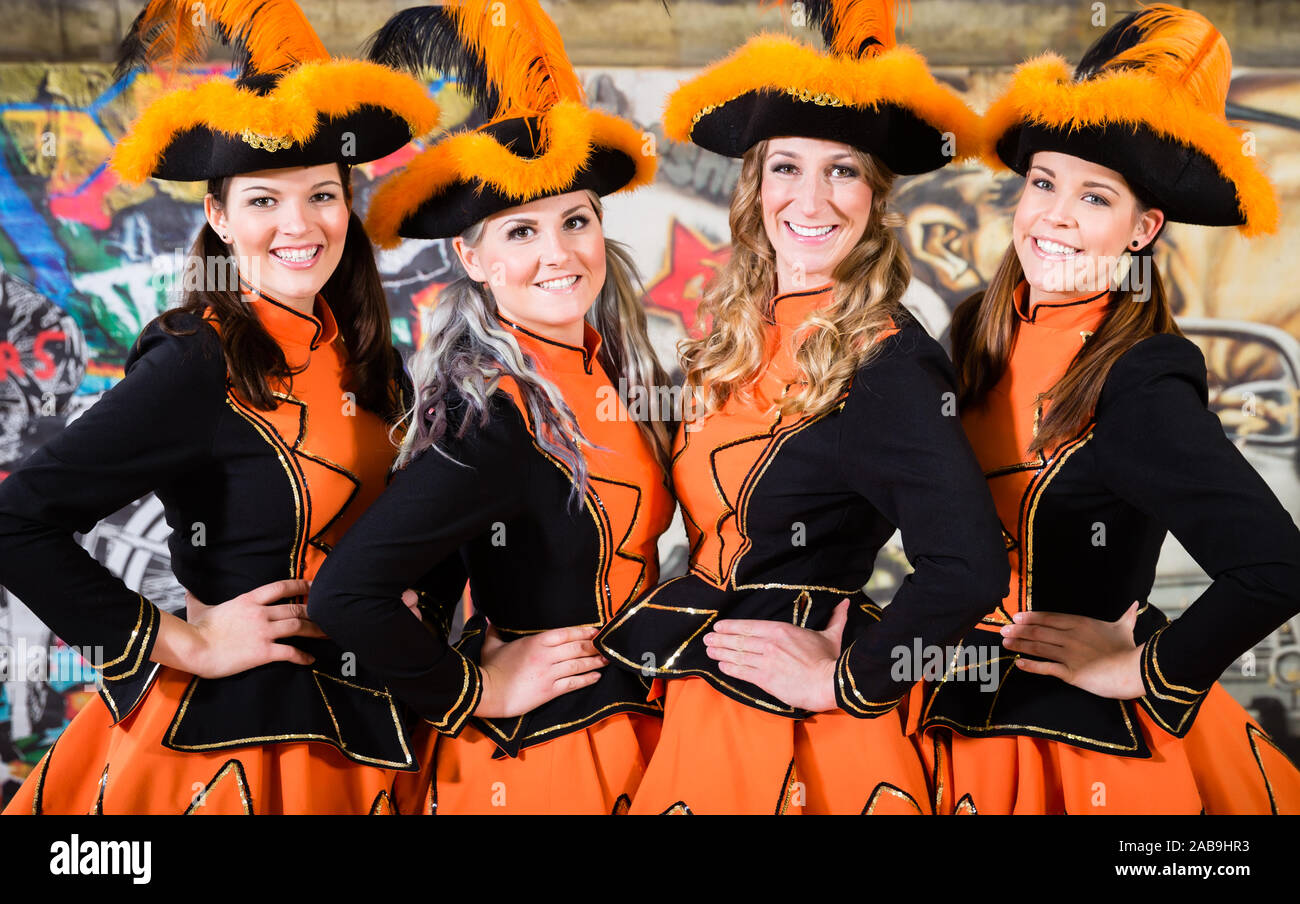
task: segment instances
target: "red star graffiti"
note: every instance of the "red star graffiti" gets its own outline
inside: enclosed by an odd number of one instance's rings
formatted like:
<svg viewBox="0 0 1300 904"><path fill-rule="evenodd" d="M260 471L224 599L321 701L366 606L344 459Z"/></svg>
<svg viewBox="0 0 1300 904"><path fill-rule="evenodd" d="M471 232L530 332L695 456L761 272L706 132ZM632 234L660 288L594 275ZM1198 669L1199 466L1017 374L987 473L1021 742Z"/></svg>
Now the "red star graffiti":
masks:
<svg viewBox="0 0 1300 904"><path fill-rule="evenodd" d="M647 282L646 307L672 313L680 318L684 328L688 328L694 323L697 306L702 299L705 285L729 258L731 249L728 243L713 243L675 218L670 223L670 237L663 267L658 275Z"/></svg>

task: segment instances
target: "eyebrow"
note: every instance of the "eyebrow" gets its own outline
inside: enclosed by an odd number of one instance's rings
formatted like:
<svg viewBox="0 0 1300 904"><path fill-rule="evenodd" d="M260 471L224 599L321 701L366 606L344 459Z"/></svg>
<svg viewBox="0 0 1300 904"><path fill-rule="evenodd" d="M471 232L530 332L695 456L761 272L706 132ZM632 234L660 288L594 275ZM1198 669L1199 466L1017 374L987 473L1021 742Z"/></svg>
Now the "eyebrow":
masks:
<svg viewBox="0 0 1300 904"><path fill-rule="evenodd" d="M279 190L270 186L255 185L246 187L242 190L243 192L254 191L260 191L265 193L280 194ZM313 191L324 186L336 185L341 188L341 184L336 180L326 180L328 181L319 182L310 187Z"/></svg>
<svg viewBox="0 0 1300 904"><path fill-rule="evenodd" d="M798 160L802 159L800 155L792 151L780 150L771 151L769 158L779 156L783 156ZM832 157L826 158L831 161L837 161L845 159L853 159L852 153L848 151L839 152L839 153Z"/></svg>
<svg viewBox="0 0 1300 904"><path fill-rule="evenodd" d="M523 216L515 216L504 221L501 228L506 228L513 224L535 227L538 221L534 218ZM568 209L560 216L565 219L578 212L584 212L590 209L588 205L581 204Z"/></svg>
<svg viewBox="0 0 1300 904"><path fill-rule="evenodd" d="M1104 189L1118 195L1118 189L1107 183L1092 181L1086 181L1082 183L1083 187ZM1048 168L1040 165L1033 165L1030 170L1040 170L1052 178L1056 178L1055 173Z"/></svg>

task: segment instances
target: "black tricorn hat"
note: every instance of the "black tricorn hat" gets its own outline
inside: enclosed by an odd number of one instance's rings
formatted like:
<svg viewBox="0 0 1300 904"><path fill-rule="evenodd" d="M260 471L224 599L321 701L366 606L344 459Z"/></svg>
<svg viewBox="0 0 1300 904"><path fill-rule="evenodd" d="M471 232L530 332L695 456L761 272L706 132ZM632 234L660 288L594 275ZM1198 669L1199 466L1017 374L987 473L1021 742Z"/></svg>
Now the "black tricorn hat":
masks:
<svg viewBox="0 0 1300 904"><path fill-rule="evenodd" d="M402 169L385 179L372 197L366 223L368 234L381 246L392 247L402 238L444 238L454 236L492 214L539 198L584 189L603 195L650 184L655 174L655 155L645 135L627 120L586 106L584 94L555 25L534 0L452 0L441 5L412 8L396 14L371 40L370 60L419 72L429 68L454 77L489 119L483 126L446 136L421 152Z"/></svg>
<svg viewBox="0 0 1300 904"><path fill-rule="evenodd" d="M1254 156L1247 153L1243 132L1227 123L1225 112L1231 73L1231 53L1221 33L1200 14L1167 4L1156 4L1116 22L1085 54L1073 75L1062 58L1048 53L1020 65L1006 92L985 113L986 160L995 167L1005 166L1025 175L1036 151L1056 151L1084 159L1120 172L1143 204L1161 209L1168 220L1209 226L1239 226L1246 236L1275 231L1279 216L1276 195Z"/></svg>
<svg viewBox="0 0 1300 904"><path fill-rule="evenodd" d="M172 90L151 102L114 149L112 167L128 183L152 178L180 181L201 181L245 172L337 162L350 166L384 157L437 125L438 108L423 86L411 76L371 62L331 58L293 0L207 0L198 13L187 0L152 0L136 19L122 45L117 77L155 66L176 70L203 60L212 31L219 40L236 48L238 78L214 77L194 86Z"/></svg>
<svg viewBox="0 0 1300 904"><path fill-rule="evenodd" d="M844 143L872 154L897 174L915 174L933 171L958 158L977 155L980 147L978 118L954 92L936 82L921 55L895 41L896 3L891 0L810 0L801 4L808 23L820 27L828 50L824 53L784 35L757 35L728 57L681 85L668 99L663 118L666 135L676 141L688 141L725 156L740 157L761 140L784 136L820 138Z"/></svg>

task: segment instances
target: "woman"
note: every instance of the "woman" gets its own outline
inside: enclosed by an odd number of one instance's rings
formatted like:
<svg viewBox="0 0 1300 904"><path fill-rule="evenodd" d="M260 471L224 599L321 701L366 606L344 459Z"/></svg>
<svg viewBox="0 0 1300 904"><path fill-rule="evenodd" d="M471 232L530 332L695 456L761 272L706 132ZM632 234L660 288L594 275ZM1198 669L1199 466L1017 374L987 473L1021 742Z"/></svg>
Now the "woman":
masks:
<svg viewBox="0 0 1300 904"><path fill-rule="evenodd" d="M1211 23L1196 13L1160 4L1119 21L1087 53L1071 79L1063 61L1051 55L1025 64L985 118L999 158L1027 179L1013 222L1013 241L988 289L960 307L952 329L965 427L984 469L1005 529L1013 589L965 642L982 645L1005 638L995 694L979 694L945 677L932 685L923 715L931 767L949 812L1013 813L1296 812L1300 805L1300 772L1215 681L1233 661L1300 609L1300 530L1206 408L1206 367L1200 351L1179 333L1151 253L1166 221L1241 226L1247 235L1276 228L1277 210L1271 188L1223 116L1232 60L1226 43ZM1173 622L1147 602L1166 529L1171 531L1214 579L1210 588Z"/></svg>
<svg viewBox="0 0 1300 904"><path fill-rule="evenodd" d="M247 19L217 3L206 7L216 26L252 50L238 80L219 78L167 94L148 107L116 150L112 165L124 179L207 180L206 222L190 252L204 283L145 329L128 357L124 379L0 485L0 579L69 643L104 649L101 693L71 723L6 809L7 813L281 813L392 812L394 776L419 768L403 717L382 685L350 668L344 654L307 621L300 599L330 547L381 490L394 453L388 424L401 416L400 368L389 338L387 308L367 237L351 209L348 165L382 157L433 126L438 112L416 80L374 64L331 61L293 2L265 3ZM169 544L176 578L196 597L223 604L207 607L191 597L188 624L128 589L79 546L72 535L152 490L161 500L173 532ZM123 72L146 64L159 45L204 45L177 4L154 2L138 17L124 46ZM346 135L356 138L352 157L340 153Z"/></svg>
<svg viewBox="0 0 1300 904"><path fill-rule="evenodd" d="M846 14L871 4L829 4L818 10L830 53L823 55L789 39L762 35L682 87L669 100L664 123L669 136L744 160L730 211L734 253L706 296L700 315L712 331L683 347L688 383L698 403L676 441L672 473L691 539L691 571L662 585L614 620L596 640L607 657L666 683L664 732L631 811L650 813L931 813L932 806L919 754L907 737L899 703L923 667L911 654L953 642L977 620L980 607L1004 591L1006 574L993 507L952 408L952 378L946 355L899 304L911 273L898 241L885 222L892 173L937 170L973 133L973 114L931 77L922 59L893 39L893 4L879 4L868 26ZM915 568L883 611L862 593L879 549L898 527Z"/></svg>
<svg viewBox="0 0 1300 904"><path fill-rule="evenodd" d="M442 290L413 369L418 398L395 480L329 559L310 595L309 616L378 673L439 734L428 801L430 814L608 813L625 811L658 735L660 706L646 701L647 685L639 676L607 668L590 642L598 628L658 578L656 538L668 526L674 502L666 480L668 425L630 419L617 385L649 390L667 380L650 347L632 263L621 247L603 237L599 196L651 182L655 165L635 127L587 107L555 27L534 2L507 3L498 22L485 4L465 2L403 11L373 39L372 58L453 72L490 111L488 124L447 138L423 152L377 191L368 223L380 243L406 237L449 238L467 275ZM453 601L467 574L477 612L454 647L448 644L444 625L415 630L401 600L404 587L437 581ZM519 72L546 72L545 81L513 80ZM480 63L472 62L471 47L484 48ZM417 48L439 48L426 58Z"/></svg>

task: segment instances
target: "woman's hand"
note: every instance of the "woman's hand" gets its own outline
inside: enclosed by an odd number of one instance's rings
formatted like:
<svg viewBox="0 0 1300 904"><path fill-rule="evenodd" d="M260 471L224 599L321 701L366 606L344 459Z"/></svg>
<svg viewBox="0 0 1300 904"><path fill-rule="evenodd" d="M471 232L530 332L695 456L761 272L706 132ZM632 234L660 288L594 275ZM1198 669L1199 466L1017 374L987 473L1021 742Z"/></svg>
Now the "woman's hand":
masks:
<svg viewBox="0 0 1300 904"><path fill-rule="evenodd" d="M406 589L401 596L402 601L418 620L423 621L423 616L419 608L419 597L418 592L413 589Z"/></svg>
<svg viewBox="0 0 1300 904"><path fill-rule="evenodd" d="M1043 661L1017 658L1016 666L1032 673L1052 676L1098 696L1126 700L1141 697L1145 692L1140 669L1141 647L1135 644L1133 634L1138 608L1136 600L1126 613L1114 622L1067 614L1033 611L1017 613L1013 618L1015 624L1002 627L1003 645L1011 651L1041 657Z"/></svg>
<svg viewBox="0 0 1300 904"><path fill-rule="evenodd" d="M310 582L299 580L283 580L264 585L216 606L205 606L187 590L186 597L189 634L183 661L177 662L155 655L156 660L206 678L226 677L273 661L286 661L301 665L310 665L315 658L291 645L276 642L286 637L325 637L324 631L306 618L306 603L276 603L284 598L307 597Z"/></svg>
<svg viewBox="0 0 1300 904"><path fill-rule="evenodd" d="M506 643L489 625L482 647L480 667L483 681L480 700L474 715L497 718L520 716L565 693L594 684L600 677L599 669L608 663L591 642L600 629L591 625L553 629Z"/></svg>
<svg viewBox="0 0 1300 904"><path fill-rule="evenodd" d="M750 682L788 705L813 712L831 711L837 708L834 687L834 676L849 604L846 598L836 607L826 628L819 632L781 622L761 620L727 619L718 621L704 638L709 657L715 660L724 674Z"/></svg>

